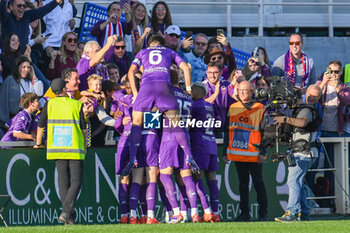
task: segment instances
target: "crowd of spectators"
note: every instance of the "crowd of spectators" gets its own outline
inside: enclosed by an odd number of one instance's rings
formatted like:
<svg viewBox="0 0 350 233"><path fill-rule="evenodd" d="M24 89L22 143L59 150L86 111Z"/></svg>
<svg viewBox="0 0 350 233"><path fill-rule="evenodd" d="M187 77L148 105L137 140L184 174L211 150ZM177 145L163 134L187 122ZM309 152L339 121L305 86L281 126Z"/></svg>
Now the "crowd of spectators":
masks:
<svg viewBox="0 0 350 233"><path fill-rule="evenodd" d="M128 88L125 81L130 66L136 54L147 46L147 36L156 34L164 36L165 46L178 53L190 67L192 82L203 82L207 89L205 100L213 105L216 120L222 121L223 128L216 129L215 136L225 138L227 112L231 104L239 100L237 93L237 84L244 80L250 81L254 88L270 88L266 78L272 76L283 76L304 94L311 84L317 84L322 90L319 107L323 120L319 136L330 137L350 136L350 120L349 116L350 88L343 83L350 72L345 73L341 62L337 60L330 61L329 65L321 75L317 77L313 59L301 51L304 45L303 36L294 32L289 39L289 47L271 66L267 49L256 46L242 71L236 67L235 55L230 44L223 33L211 37L202 32L180 40L181 30L178 26L173 24L170 9L164 1L155 2L150 16L144 4L135 0L121 6L119 2L113 2L107 7L108 18L96 23L90 32L97 40L79 44L77 35L74 31L76 27L74 17L78 14L73 0L34 0L1 0L0 11L1 33L0 74L0 137L2 141L17 140L35 140L34 131L28 132L30 123L37 109L43 107L45 102L52 97L49 87L51 81L57 78L62 78L68 82L66 87L68 96L92 105L88 122L90 126L90 138L92 146L104 146L107 129L104 122L93 113L102 107L109 121L115 119L122 114L118 107L113 108L113 93L119 90ZM22 124L18 123L20 119L17 114L30 115ZM183 73L175 67L180 76L180 88L183 81ZM127 51L128 40L133 47ZM16 125L10 120L15 117ZM123 13L126 20L120 19ZM330 148L328 154L333 155ZM328 179L333 179L330 173Z"/></svg>

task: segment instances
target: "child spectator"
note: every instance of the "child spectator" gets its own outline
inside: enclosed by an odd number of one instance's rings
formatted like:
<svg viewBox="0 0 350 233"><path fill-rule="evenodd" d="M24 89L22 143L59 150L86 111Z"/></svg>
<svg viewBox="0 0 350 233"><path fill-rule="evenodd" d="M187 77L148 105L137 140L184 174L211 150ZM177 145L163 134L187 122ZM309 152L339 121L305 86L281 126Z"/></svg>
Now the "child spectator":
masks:
<svg viewBox="0 0 350 233"><path fill-rule="evenodd" d="M87 80L89 89L85 91L82 91L81 94L82 96L91 97L92 103L91 103L93 107L94 111L96 110L99 105L103 106L104 109L106 109L106 106L105 95L102 91L102 77L98 75L94 74L92 75L90 75Z"/></svg>
<svg viewBox="0 0 350 233"><path fill-rule="evenodd" d="M26 93L21 97L20 102L21 107L25 110L20 111L15 117L10 120L10 127L6 134L5 134L1 140L1 142L5 142L25 140L31 140L35 141L36 136L30 133L31 126L32 122L32 114L38 110L39 108L38 96L34 93Z"/></svg>

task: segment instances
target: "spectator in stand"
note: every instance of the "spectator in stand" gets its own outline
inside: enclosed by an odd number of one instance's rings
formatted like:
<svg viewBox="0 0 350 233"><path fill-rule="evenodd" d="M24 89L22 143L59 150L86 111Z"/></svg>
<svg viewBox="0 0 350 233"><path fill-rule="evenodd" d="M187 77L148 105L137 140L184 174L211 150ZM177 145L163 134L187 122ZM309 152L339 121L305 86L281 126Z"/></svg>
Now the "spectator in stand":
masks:
<svg viewBox="0 0 350 233"><path fill-rule="evenodd" d="M116 83L116 84L120 84L120 74L118 66L113 63L108 63L106 67L109 75L110 80Z"/></svg>
<svg viewBox="0 0 350 233"><path fill-rule="evenodd" d="M0 8L0 12L2 31L2 42L6 35L12 33L16 33L19 37L20 44L24 45L28 45L29 31L29 23L44 16L54 9L62 0L55 0L44 6L36 9L25 11L25 0L10 0L9 8L11 12L8 12L6 5L8 0L1 0ZM25 46L21 46L21 55L25 52L26 48Z"/></svg>
<svg viewBox="0 0 350 233"><path fill-rule="evenodd" d="M323 111L322 116L323 116L321 128L322 129L321 134L322 137L338 137L343 136L344 132L344 120L347 120L348 114L344 114L347 107L350 103L350 89L344 84L340 81L340 77L342 74L342 66L341 62L337 60L334 60L330 62L326 72L323 75L322 81L319 81L315 84L320 87L322 91L321 102ZM333 145L327 144L325 145L331 164L327 162L325 164L325 168L334 167L334 154ZM334 180L332 172L326 172L325 175L328 179L331 184L330 187L330 193L334 195Z"/></svg>
<svg viewBox="0 0 350 233"><path fill-rule="evenodd" d="M221 66L214 62L210 62L207 69L206 74L208 79L202 82L207 86L208 92L205 99L209 103L213 104L214 110L215 119L221 121L222 128L220 129L215 128L214 130L215 136L222 138L223 131L228 127L225 127L227 112L231 104L235 102L235 101L231 96L228 91L230 84L227 80L223 80L221 77L222 73ZM219 51L222 53L224 51Z"/></svg>
<svg viewBox="0 0 350 233"><path fill-rule="evenodd" d="M59 51L52 51L51 56L51 60L49 66L49 68L47 74L47 79L52 80L56 78L61 77L62 71L67 68L77 67L76 66L80 59L80 51L77 47L77 41L78 39L76 33L72 32L68 32L63 35L61 42L61 45Z"/></svg>
<svg viewBox="0 0 350 233"><path fill-rule="evenodd" d="M182 46L179 52L179 53L187 63L190 63L192 68L191 75L192 79L192 83L199 82L201 82L205 76L205 71L206 73L207 66L204 62L204 55L207 49L208 41L208 39L206 35L202 33L199 33L195 35L194 39L193 48L190 52L186 53L184 53L184 51L189 49L192 44L192 38L188 39L183 39L182 44Z"/></svg>
<svg viewBox="0 0 350 233"><path fill-rule="evenodd" d="M46 31L46 27L45 22L41 19L36 19L29 24L29 39L28 43L31 47L31 55L32 63L33 63L38 66L42 70L46 69L47 65L42 66L47 57L43 48L42 44L46 41L48 37L45 36L41 33ZM26 11L32 9L36 9L36 8L33 3L27 1L26 4Z"/></svg>
<svg viewBox="0 0 350 233"><path fill-rule="evenodd" d="M3 78L5 79L14 71L12 70L15 66L15 62L16 58L20 56L21 52L21 45L19 41L19 39L17 35L13 33L12 33L10 34L9 34L5 37L2 49L3 49L1 54L0 55L2 61L3 69Z"/></svg>
<svg viewBox="0 0 350 233"><path fill-rule="evenodd" d="M142 49L147 47L147 43L146 39L151 30L149 26L149 18L147 14L147 10L144 4L140 3L137 3L132 9L132 23L133 21L132 39L133 50L134 54L136 54Z"/></svg>
<svg viewBox="0 0 350 233"><path fill-rule="evenodd" d="M262 55L259 55L259 58L253 57L249 58L243 70L243 74L247 81L251 82L255 87L256 83L257 78L263 76L268 77L270 76L270 72L268 66L264 63Z"/></svg>
<svg viewBox="0 0 350 233"><path fill-rule="evenodd" d="M150 27L151 27L153 32L157 33L158 32L162 32L160 33L164 34L165 29L169 26L173 24L170 12L170 10L167 4L163 1L158 1L154 6L152 10L152 14L151 18Z"/></svg>
<svg viewBox="0 0 350 233"><path fill-rule="evenodd" d="M229 76L234 69L236 69L236 63L233 51L232 50L230 43L228 42L226 37L222 34L218 35L218 36L210 38L208 42L208 46L207 53L211 53L214 48L225 52L225 53L227 57L226 64L227 65L222 68L223 74L222 73L223 78L227 80Z"/></svg>
<svg viewBox="0 0 350 233"><path fill-rule="evenodd" d="M260 62L262 66L265 65L270 69L271 67L270 61L267 53L265 48L261 47L257 47L254 49L257 49L255 53L255 50L252 51L252 55L250 56L254 57L258 57L259 58L259 62ZM261 59L260 57L261 54Z"/></svg>
<svg viewBox="0 0 350 233"><path fill-rule="evenodd" d="M15 34L9 34L9 35L5 37L5 41L3 49L3 55L0 55L4 65L5 74L4 78L5 78L15 71L12 69L15 67L15 63L16 59L20 56L21 47L18 36ZM32 64L36 76L44 85L45 86L49 85L46 79L39 69L37 67L35 64ZM30 45L27 44L24 56L28 58L29 62L32 62L31 57L31 49Z"/></svg>
<svg viewBox="0 0 350 233"><path fill-rule="evenodd" d="M122 7L125 13L126 18L126 22L120 22L120 18L122 13L122 8L121 10L120 2L112 2L107 9L108 19L99 21L95 24L91 30L91 35L97 37L97 40L101 47L105 46L107 42L108 37L114 35L122 37L126 34L130 34L132 29L132 24L130 11L130 7L128 4L124 4Z"/></svg>
<svg viewBox="0 0 350 233"><path fill-rule="evenodd" d="M80 100L82 96L81 95L79 89L80 80L79 77L78 72L76 68L67 68L62 71L61 78L66 82L66 86L65 86L67 97L78 100ZM48 99L55 98L56 96L51 89L51 86L47 91L44 96L44 98Z"/></svg>
<svg viewBox="0 0 350 233"><path fill-rule="evenodd" d="M225 78L223 75L224 70L227 71L225 64L226 62L227 64L227 57L226 53L222 50L215 47L211 50L211 52L206 54L204 58L205 65L211 62L215 62L216 63L221 67L220 69L222 72L220 79L221 78L228 80L229 75Z"/></svg>
<svg viewBox="0 0 350 233"><path fill-rule="evenodd" d="M105 61L108 63L112 63L117 65L121 76L125 75L128 71L132 61L133 61L134 57L133 53L129 52L126 51L126 46L124 38L118 36L113 46L110 47L105 56Z"/></svg>
<svg viewBox="0 0 350 233"><path fill-rule="evenodd" d="M98 106L103 106L104 110L106 108L105 95L102 91L102 77L95 74L89 76L87 82L88 80L88 83L89 89L81 91L81 95L84 96L88 97L91 100L90 103L86 103L88 104L92 104L93 108L94 113L95 112Z"/></svg>
<svg viewBox="0 0 350 233"><path fill-rule="evenodd" d="M25 56L21 56L16 59L15 67L12 74L6 78L0 90L0 105L2 109L0 112L0 121L6 122L15 115L17 114L20 109L20 99L23 94L30 92L34 92L39 96L43 96L43 83L34 76L33 75L33 70L30 64L30 60Z"/></svg>
<svg viewBox="0 0 350 233"><path fill-rule="evenodd" d="M35 135L31 134L30 131L32 123L33 118L33 113L39 110L39 105L38 96L34 93L25 93L20 100L20 105L24 110L20 111L11 121L10 127L6 134L1 138L1 142L5 142L25 140L31 140L35 141L36 139Z"/></svg>
<svg viewBox="0 0 350 233"><path fill-rule="evenodd" d="M322 92L322 96L321 101L323 108L322 135L324 137L336 137L341 136L344 132L344 116L343 107L348 105L350 102L350 97L348 91L349 89L340 81L340 77L342 74L342 66L341 62L337 60L334 60L330 62L326 72L323 75L322 81L318 81L316 84L321 88Z"/></svg>
<svg viewBox="0 0 350 233"><path fill-rule="evenodd" d="M230 83L229 90L229 94L234 98L237 100L239 100L236 98L237 94L237 84L242 81L246 79L245 78L241 69L236 69L232 71L228 79L228 80Z"/></svg>
<svg viewBox="0 0 350 233"><path fill-rule="evenodd" d="M289 49L286 54L283 55L276 59L271 70L271 76L284 76L288 80L295 86L301 88L302 93L305 94L307 89L310 84L313 84L317 81L316 76L316 72L314 64L313 59L309 57L302 51L303 43L303 36L299 33L293 33L289 39Z"/></svg>
<svg viewBox="0 0 350 233"><path fill-rule="evenodd" d="M46 24L46 34L52 33L45 42L44 46L49 57L53 49L58 50L60 47L62 38L65 34L65 33L69 32L73 30L75 26L73 7L74 1L62 1L57 7L48 14L43 17L44 21ZM44 1L45 5L55 0Z"/></svg>
<svg viewBox="0 0 350 233"><path fill-rule="evenodd" d="M106 53L115 42L118 36L114 35L109 37L106 44L102 49L96 41L90 41L85 44L84 48L84 52L81 58L76 67L78 71L80 77L80 81L79 89L84 90L88 88L87 81L88 77L93 74L97 74L103 78L103 80L109 79L107 70L104 65L100 63L103 59Z"/></svg>
<svg viewBox="0 0 350 233"><path fill-rule="evenodd" d="M181 33L181 32L180 28L176 25L171 25L167 27L168 28L164 31L165 45L165 46L171 49L176 52L178 51L179 47L179 40Z"/></svg>

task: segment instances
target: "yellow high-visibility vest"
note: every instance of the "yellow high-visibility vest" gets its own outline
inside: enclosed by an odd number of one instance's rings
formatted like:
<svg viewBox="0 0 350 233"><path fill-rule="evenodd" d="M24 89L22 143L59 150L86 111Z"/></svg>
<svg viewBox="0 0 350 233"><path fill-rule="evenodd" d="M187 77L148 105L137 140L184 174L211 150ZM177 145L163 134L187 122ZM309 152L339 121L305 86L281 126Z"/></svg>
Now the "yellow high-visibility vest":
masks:
<svg viewBox="0 0 350 233"><path fill-rule="evenodd" d="M85 158L84 138L83 133L80 126L80 113L82 105L82 102L66 97L58 97L58 98L49 99L47 109L48 118L47 127L47 159L71 159L84 160Z"/></svg>

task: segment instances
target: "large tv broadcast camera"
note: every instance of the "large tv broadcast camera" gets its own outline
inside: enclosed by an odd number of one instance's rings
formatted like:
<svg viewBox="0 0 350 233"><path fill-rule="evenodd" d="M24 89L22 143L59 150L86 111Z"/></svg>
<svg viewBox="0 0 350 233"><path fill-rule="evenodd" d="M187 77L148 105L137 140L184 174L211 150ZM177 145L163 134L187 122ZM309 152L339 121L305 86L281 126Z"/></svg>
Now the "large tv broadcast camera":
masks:
<svg viewBox="0 0 350 233"><path fill-rule="evenodd" d="M297 100L297 95L291 83L283 77L272 76L265 79L269 85L269 89L255 89L255 99L260 102L266 101L267 103L266 107L270 117L279 116L284 116L294 108ZM287 124L283 124L280 128L273 124L270 118L270 121L264 132L264 137L260 145L255 145L258 149L267 148L273 148L271 147L276 146L275 152L271 153L270 157L273 162L284 160L288 166L295 166L295 161L292 154L291 150L284 153L280 153L280 145L286 145L291 148L292 130Z"/></svg>

